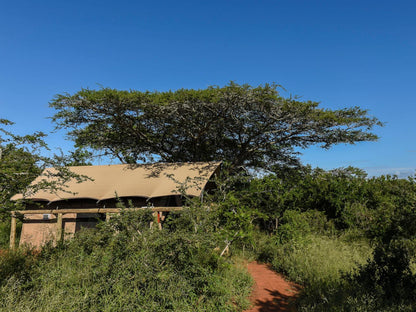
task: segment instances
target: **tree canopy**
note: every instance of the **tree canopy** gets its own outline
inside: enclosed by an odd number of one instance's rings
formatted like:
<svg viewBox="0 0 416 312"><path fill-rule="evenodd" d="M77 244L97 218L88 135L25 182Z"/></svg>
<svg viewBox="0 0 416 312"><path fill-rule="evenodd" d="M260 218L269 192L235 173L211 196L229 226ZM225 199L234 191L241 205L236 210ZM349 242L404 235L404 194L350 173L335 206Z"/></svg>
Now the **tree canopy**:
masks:
<svg viewBox="0 0 416 312"><path fill-rule="evenodd" d="M352 144L362 141L372 141L378 138L371 130L381 123L378 119L368 115L368 111L359 107L353 107L336 110L321 108L318 102L303 101L295 97L286 98L280 95L278 84L268 84L257 86L241 85L232 82L223 87L213 86L201 90L183 89L175 91L159 92L125 91L107 88L97 90L83 89L73 94L59 94L51 101L50 106L58 110L52 118L59 128L67 129L69 135L79 147L86 147L106 155L114 156L124 163L131 163L151 161L178 162L222 160L229 162L235 168L242 166L268 169L275 165L293 165L298 163L297 148L306 148L312 145L328 148L335 144L343 143Z"/></svg>

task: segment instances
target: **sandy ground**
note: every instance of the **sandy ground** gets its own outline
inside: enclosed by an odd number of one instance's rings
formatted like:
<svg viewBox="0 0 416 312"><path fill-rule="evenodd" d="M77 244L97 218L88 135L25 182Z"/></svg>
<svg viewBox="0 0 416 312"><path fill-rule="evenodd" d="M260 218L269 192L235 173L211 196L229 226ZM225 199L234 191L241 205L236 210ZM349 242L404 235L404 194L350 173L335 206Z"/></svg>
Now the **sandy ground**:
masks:
<svg viewBox="0 0 416 312"><path fill-rule="evenodd" d="M271 270L266 264L260 264L256 262L251 262L246 266L255 281L254 289L250 297L253 307L245 312L268 312L291 311L296 311L291 304L294 300L300 289L298 285L287 281L280 275Z"/></svg>

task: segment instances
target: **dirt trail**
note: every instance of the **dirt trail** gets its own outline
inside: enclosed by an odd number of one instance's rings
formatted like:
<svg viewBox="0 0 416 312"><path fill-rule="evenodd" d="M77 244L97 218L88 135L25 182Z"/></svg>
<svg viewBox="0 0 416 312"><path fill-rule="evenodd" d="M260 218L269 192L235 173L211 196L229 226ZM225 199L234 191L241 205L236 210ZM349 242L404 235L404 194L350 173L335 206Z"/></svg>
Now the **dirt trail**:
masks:
<svg viewBox="0 0 416 312"><path fill-rule="evenodd" d="M254 289L251 295L250 299L254 306L250 309L244 312L270 312L291 311L295 311L295 309L289 305L296 297L300 289L298 285L287 281L280 275L271 270L267 265L255 262L251 262L246 266L255 281Z"/></svg>

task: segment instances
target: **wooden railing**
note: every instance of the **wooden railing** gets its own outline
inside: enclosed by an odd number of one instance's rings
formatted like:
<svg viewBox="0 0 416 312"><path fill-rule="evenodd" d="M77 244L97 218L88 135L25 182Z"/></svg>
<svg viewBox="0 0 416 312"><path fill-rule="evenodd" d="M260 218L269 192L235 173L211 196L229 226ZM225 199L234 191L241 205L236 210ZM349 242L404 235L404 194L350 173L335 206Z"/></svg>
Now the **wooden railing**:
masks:
<svg viewBox="0 0 416 312"><path fill-rule="evenodd" d="M34 214L52 214L56 215L57 219L57 238L58 240L62 239L62 214L75 213L90 214L101 213L106 214L106 220L108 220L108 213L119 213L124 210L134 211L139 210L147 209L157 213L164 212L179 211L183 209L182 207L144 207L142 208L89 208L81 209L83 208L65 209L49 209L33 210L11 211L11 221L10 244L10 249L14 249L16 242L16 220L19 215Z"/></svg>

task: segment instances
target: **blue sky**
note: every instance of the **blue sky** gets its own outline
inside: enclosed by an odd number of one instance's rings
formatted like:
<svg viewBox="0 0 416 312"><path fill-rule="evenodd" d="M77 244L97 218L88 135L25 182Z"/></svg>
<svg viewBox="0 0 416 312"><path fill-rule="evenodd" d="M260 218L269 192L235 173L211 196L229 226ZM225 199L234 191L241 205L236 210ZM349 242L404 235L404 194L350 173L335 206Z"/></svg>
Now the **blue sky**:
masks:
<svg viewBox="0 0 416 312"><path fill-rule="evenodd" d="M0 2L0 117L15 121L12 131L23 134L39 130L49 133L54 127L48 118L55 113L47 104L57 94L66 92L73 93L82 88L98 88L102 86L121 89L164 90L183 88L205 88L210 85L223 85L231 81L256 85L271 82L279 83L287 89L286 95L299 95L306 100L320 101L323 107L334 108L357 106L367 109L387 125L374 131L381 137L379 141L337 146L328 151L314 148L303 151L302 161L327 169L351 165L365 169L372 175L389 173L406 176L414 173L416 168L415 114L416 110L414 90L416 70L416 3L412 1L308 1L246 1L238 0L208 1L18 1ZM69 148L72 144L64 140L63 133L55 133L47 139L52 148Z"/></svg>

